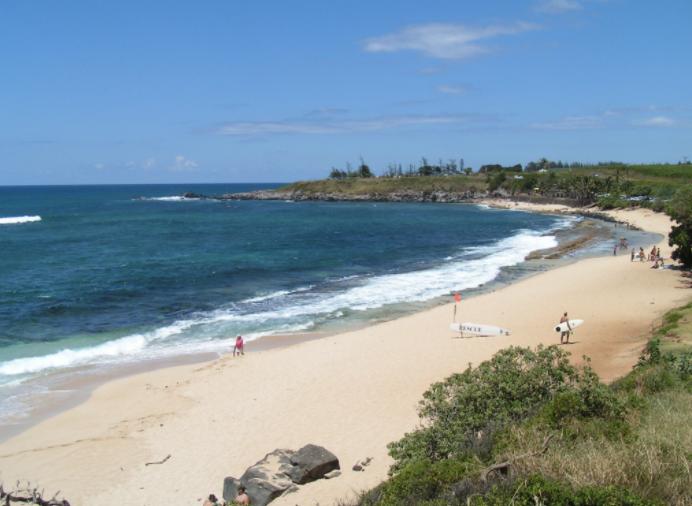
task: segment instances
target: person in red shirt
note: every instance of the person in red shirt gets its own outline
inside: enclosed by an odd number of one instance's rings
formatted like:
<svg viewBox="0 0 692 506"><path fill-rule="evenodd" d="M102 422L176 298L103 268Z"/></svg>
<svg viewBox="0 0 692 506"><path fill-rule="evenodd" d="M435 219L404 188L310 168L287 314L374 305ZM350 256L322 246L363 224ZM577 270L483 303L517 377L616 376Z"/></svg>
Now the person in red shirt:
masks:
<svg viewBox="0 0 692 506"><path fill-rule="evenodd" d="M244 355L244 341L241 335L237 335L233 351L233 356L236 356L236 354L240 355Z"/></svg>

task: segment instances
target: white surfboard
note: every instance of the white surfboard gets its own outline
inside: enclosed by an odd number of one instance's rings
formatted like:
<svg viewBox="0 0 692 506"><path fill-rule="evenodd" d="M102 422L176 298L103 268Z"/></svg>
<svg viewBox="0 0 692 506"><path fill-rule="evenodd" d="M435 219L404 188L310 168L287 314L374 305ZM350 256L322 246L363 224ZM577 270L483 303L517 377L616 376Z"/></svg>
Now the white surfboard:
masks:
<svg viewBox="0 0 692 506"><path fill-rule="evenodd" d="M458 332L463 334L481 336L491 336L510 335L510 330L495 326L469 322L463 322L461 323L454 323L450 324L450 330L454 332Z"/></svg>
<svg viewBox="0 0 692 506"><path fill-rule="evenodd" d="M570 326L572 330L578 327L584 323L584 320L580 319L570 319L568 328L567 322L557 324L554 328L556 332L564 332L570 330Z"/></svg>

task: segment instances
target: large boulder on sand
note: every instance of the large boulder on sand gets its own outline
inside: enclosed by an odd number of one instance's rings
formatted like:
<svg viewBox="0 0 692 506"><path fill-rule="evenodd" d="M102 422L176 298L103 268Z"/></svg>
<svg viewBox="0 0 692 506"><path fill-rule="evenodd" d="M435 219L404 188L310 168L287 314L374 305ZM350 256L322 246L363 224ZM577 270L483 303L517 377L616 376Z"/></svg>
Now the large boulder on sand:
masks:
<svg viewBox="0 0 692 506"><path fill-rule="evenodd" d="M322 447L310 444L308 444L290 456L290 461L293 467L289 470L288 474L293 482L299 484L304 484L322 478L331 471L340 469L339 459L329 451Z"/></svg>
<svg viewBox="0 0 692 506"><path fill-rule="evenodd" d="M296 484L304 484L322 478L331 471L341 469L337 457L323 447L309 444L297 451L278 449L268 454L261 460L247 469L240 479L229 477L225 478L223 488L223 499L231 502L237 495L239 485L244 486L253 506L264 506L280 496L297 490Z"/></svg>
<svg viewBox="0 0 692 506"><path fill-rule="evenodd" d="M284 494L296 490L296 486L287 474L292 467L290 456L294 453L290 450L284 450L278 449L268 454L261 460L246 470L239 480L232 477L225 478L224 483L223 496L224 500L231 501L236 497L238 488L241 484L246 488L246 492L251 500L251 504L258 506L264 506Z"/></svg>

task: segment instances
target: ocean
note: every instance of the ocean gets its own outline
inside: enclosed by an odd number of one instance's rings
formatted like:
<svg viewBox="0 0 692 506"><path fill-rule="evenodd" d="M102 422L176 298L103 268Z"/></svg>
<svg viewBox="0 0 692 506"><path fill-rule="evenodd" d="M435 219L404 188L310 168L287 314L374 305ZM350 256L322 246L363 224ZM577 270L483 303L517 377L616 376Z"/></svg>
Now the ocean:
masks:
<svg viewBox="0 0 692 506"><path fill-rule="evenodd" d="M0 395L6 399L3 417L15 417L27 411L36 379L97 368L115 368L123 364L199 353L228 351L238 333L249 342L270 335L330 331L392 317L438 302L455 290L470 291L495 280L505 271L521 264L530 251L556 246L556 231L570 226L575 219L459 204L306 202L268 201L213 201L180 198L184 192L213 194L271 188L277 185L243 184L213 185L182 185L62 186L46 187L0 187Z"/></svg>

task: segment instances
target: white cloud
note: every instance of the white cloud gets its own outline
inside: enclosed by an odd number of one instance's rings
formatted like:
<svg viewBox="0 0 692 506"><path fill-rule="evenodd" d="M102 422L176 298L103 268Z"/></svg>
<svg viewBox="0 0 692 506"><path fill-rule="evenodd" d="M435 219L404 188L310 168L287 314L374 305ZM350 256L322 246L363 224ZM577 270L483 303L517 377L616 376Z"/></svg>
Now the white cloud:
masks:
<svg viewBox="0 0 692 506"><path fill-rule="evenodd" d="M535 123L531 124L531 128L546 130L568 130L591 129L603 127L603 120L601 116L594 116L568 116L553 122Z"/></svg>
<svg viewBox="0 0 692 506"><path fill-rule="evenodd" d="M649 106L644 107L638 106L636 107L628 107L610 108L596 114L580 116L568 116L552 121L534 123L529 126L534 129L553 130L569 130L592 129L611 127L630 127L634 126L657 127L684 127L689 125L684 117L675 118L659 114L651 117L653 111L677 110L683 112L684 108Z"/></svg>
<svg viewBox="0 0 692 506"><path fill-rule="evenodd" d="M454 94L458 95L467 93L469 90L469 86L457 85L440 85L437 89L439 92L447 94Z"/></svg>
<svg viewBox="0 0 692 506"><path fill-rule="evenodd" d="M365 41L364 49L369 52L395 52L404 50L417 51L431 57L443 59L463 59L489 52L489 48L476 43L482 40L504 35L512 35L540 28L533 23L518 22L513 24L499 25L492 25L484 27L471 27L459 24L444 24L440 23L419 25L406 28L396 33L370 38Z"/></svg>
<svg viewBox="0 0 692 506"><path fill-rule="evenodd" d="M581 10L583 7L579 0L541 0L535 7L536 11L555 14L573 11Z"/></svg>
<svg viewBox="0 0 692 506"><path fill-rule="evenodd" d="M642 120L636 121L635 124L643 126L668 127L675 125L675 121L671 118L666 116L656 116L648 118Z"/></svg>
<svg viewBox="0 0 692 506"><path fill-rule="evenodd" d="M174 171L182 171L193 170L197 168L199 163L186 157L182 155L176 155L172 166L169 168Z"/></svg>
<svg viewBox="0 0 692 506"><path fill-rule="evenodd" d="M219 134L231 136L243 136L281 134L332 134L356 132L378 131L407 126L417 126L464 123L469 117L460 115L413 115L411 116L396 116L357 120L337 120L315 121L296 120L276 121L242 122L229 122L222 125L216 130Z"/></svg>

